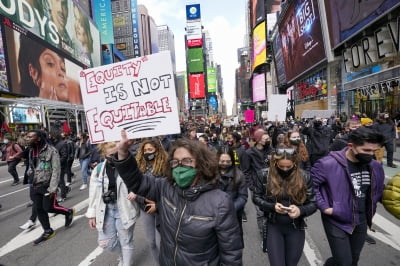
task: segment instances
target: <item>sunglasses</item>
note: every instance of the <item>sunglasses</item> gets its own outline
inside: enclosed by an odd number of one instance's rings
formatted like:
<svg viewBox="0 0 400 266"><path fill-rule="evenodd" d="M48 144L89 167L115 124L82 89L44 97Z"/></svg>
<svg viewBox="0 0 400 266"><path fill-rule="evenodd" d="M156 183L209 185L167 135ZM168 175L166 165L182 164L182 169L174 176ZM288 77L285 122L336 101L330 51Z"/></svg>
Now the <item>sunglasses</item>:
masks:
<svg viewBox="0 0 400 266"><path fill-rule="evenodd" d="M278 148L277 150L276 148L275 154L279 156L286 155L284 154L289 155L293 155L295 153L295 149L291 148Z"/></svg>

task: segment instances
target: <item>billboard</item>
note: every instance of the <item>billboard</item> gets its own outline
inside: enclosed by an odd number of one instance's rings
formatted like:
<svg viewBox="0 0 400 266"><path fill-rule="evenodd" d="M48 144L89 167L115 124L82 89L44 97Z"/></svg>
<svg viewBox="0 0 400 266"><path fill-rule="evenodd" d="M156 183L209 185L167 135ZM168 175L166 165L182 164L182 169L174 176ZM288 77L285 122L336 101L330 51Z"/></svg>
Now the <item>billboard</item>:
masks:
<svg viewBox="0 0 400 266"><path fill-rule="evenodd" d="M203 43L202 40L202 25L200 21L188 21L186 25L187 47L201 47Z"/></svg>
<svg viewBox="0 0 400 266"><path fill-rule="evenodd" d="M186 5L186 19L189 20L199 20L201 17L200 8L200 4L193 4L189 5Z"/></svg>
<svg viewBox="0 0 400 266"><path fill-rule="evenodd" d="M285 71L285 67L283 57L281 43L281 39L279 34L278 32L272 42L274 54L274 59L278 84L279 85L281 85L287 83Z"/></svg>
<svg viewBox="0 0 400 266"><path fill-rule="evenodd" d="M195 73L204 72L204 60L203 49L201 48L192 48L187 50L188 56L188 65L189 73Z"/></svg>
<svg viewBox="0 0 400 266"><path fill-rule="evenodd" d="M217 79L216 68L212 67L208 67L207 70L207 82L208 90L206 90L210 93L218 91L217 90Z"/></svg>
<svg viewBox="0 0 400 266"><path fill-rule="evenodd" d="M380 17L385 15L393 8L400 5L399 0L385 0L363 1L332 0L331 0L325 0L325 5L330 38L332 48L336 48L336 47L362 30L371 23L375 21Z"/></svg>
<svg viewBox="0 0 400 266"><path fill-rule="evenodd" d="M7 69L5 57L4 45L3 41L2 30L3 27L0 23L0 91L7 91L9 90L8 86Z"/></svg>
<svg viewBox="0 0 400 266"><path fill-rule="evenodd" d="M253 55L252 53L253 58L252 63L253 63L252 68L253 71L258 66L265 63L266 61L267 56L266 43L266 33L265 22L262 22L254 29L253 34Z"/></svg>
<svg viewBox="0 0 400 266"><path fill-rule="evenodd" d="M265 101L266 99L266 92L265 73L262 73L254 76L252 81L253 97L253 102Z"/></svg>
<svg viewBox="0 0 400 266"><path fill-rule="evenodd" d="M202 73L198 74L189 74L189 95L190 99L194 99L203 98L205 97L205 89L204 74Z"/></svg>
<svg viewBox="0 0 400 266"><path fill-rule="evenodd" d="M294 0L290 5L286 13L279 26L279 31L281 42L281 46L287 81L290 82L303 73L322 61L326 58L321 28L320 18L317 0Z"/></svg>
<svg viewBox="0 0 400 266"><path fill-rule="evenodd" d="M133 48L134 54L133 52L134 57L139 57L141 56L140 47L139 28L139 26L137 0L131 0L131 17L132 21L133 39Z"/></svg>
<svg viewBox="0 0 400 266"><path fill-rule="evenodd" d="M82 104L79 82L79 71L83 69L83 65L79 65L77 61L71 57L66 56L62 51L56 49L48 43L29 32L18 26L9 27L4 25L6 48L6 55L8 63L8 67L14 71L9 71L9 87L11 93L27 96L38 97L77 104Z"/></svg>
<svg viewBox="0 0 400 266"><path fill-rule="evenodd" d="M98 29L100 33L100 36L101 44L113 44L114 42L113 24L112 13L111 0L92 0L93 2L93 16L94 20L98 26Z"/></svg>
<svg viewBox="0 0 400 266"><path fill-rule="evenodd" d="M100 38L99 31L86 13L73 1L61 0L26 1L14 0L9 0L9 5L0 4L0 13L6 17L4 23L10 26L18 24L23 29L31 32L48 43L84 64L89 67L101 65Z"/></svg>
<svg viewBox="0 0 400 266"><path fill-rule="evenodd" d="M10 122L13 123L39 123L41 122L40 111L40 107L38 106L35 108L30 107L30 106L19 104L16 105L12 107L9 107L10 118Z"/></svg>
<svg viewBox="0 0 400 266"><path fill-rule="evenodd" d="M251 0L251 8L250 12L251 22L251 27L252 29L258 24L263 21L265 21L265 9L264 0Z"/></svg>

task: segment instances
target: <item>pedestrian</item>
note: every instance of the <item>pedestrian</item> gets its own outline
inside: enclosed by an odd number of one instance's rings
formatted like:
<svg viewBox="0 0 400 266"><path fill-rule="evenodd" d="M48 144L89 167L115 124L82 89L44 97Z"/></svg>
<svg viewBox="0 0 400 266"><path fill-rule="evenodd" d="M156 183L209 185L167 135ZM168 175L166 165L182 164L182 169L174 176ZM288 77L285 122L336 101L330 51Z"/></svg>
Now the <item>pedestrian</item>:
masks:
<svg viewBox="0 0 400 266"><path fill-rule="evenodd" d="M89 204L86 216L89 220L89 228L98 230L98 243L101 248L115 253L119 255L119 265L128 266L133 265L134 245L134 230L137 218L139 217L140 211L137 203L128 199L128 189L116 170L111 157L117 150L117 145L114 141L98 144L97 149L100 151L101 157L105 158L104 162L99 163L92 172L89 190Z"/></svg>
<svg viewBox="0 0 400 266"><path fill-rule="evenodd" d="M60 189L61 195L61 196L58 201L61 202L66 200L68 191L66 186L65 179L65 175L67 172L68 155L68 146L66 142L62 139L61 135L61 131L57 129L53 129L50 133L50 137L52 144L57 150L59 155L60 161L60 172L59 183L58 185Z"/></svg>
<svg viewBox="0 0 400 266"><path fill-rule="evenodd" d="M349 136L347 147L343 150L330 152L328 156L318 161L311 169L311 173L314 184L314 190L316 194L317 204L321 212L322 221L332 254L332 258L328 259L326 265L330 265L331 261L336 265L357 265L367 234L367 228L372 226L372 218L376 211L377 206L377 202L381 200L384 184L385 175L381 164L373 160L374 152L379 149L384 140L383 135L374 130L365 127L361 127L351 132Z"/></svg>
<svg viewBox="0 0 400 266"><path fill-rule="evenodd" d="M130 191L155 201L159 210L161 242L160 253L160 265L242 265L242 254L243 244L241 240L239 227L232 201L228 194L215 187L218 174L218 165L216 155L211 152L200 142L184 139L175 141L174 146L171 150L166 168L166 178L155 178L151 176L142 174L138 167L135 159L128 151L129 147L135 140L128 140L124 129L121 133L122 139L119 144L119 148L114 162L119 173Z"/></svg>
<svg viewBox="0 0 400 266"><path fill-rule="evenodd" d="M301 138L299 131L291 130L289 130L285 138L284 145L290 148L293 148L298 156L298 163L300 168L307 172L310 172L311 166L311 165L308 152L306 147Z"/></svg>
<svg viewBox="0 0 400 266"><path fill-rule="evenodd" d="M135 157L139 168L142 173L153 176L155 178L163 178L165 166L167 162L168 155L161 144L157 139L151 139L142 141ZM143 220L143 222L146 236L150 249L152 255L156 263L159 264L160 242L160 234L158 230L159 224L159 220L157 206L154 201L145 198L140 195L137 195L136 202L137 200L144 211L141 215Z"/></svg>
<svg viewBox="0 0 400 266"><path fill-rule="evenodd" d="M233 151L230 147L224 146L217 151L219 173L220 175L218 182L218 187L223 191L229 194L233 202L240 229L241 237L243 242L242 217L245 205L247 201L248 197L248 188L243 174L240 170L234 163L234 155Z"/></svg>
<svg viewBox="0 0 400 266"><path fill-rule="evenodd" d="M21 160L21 156L23 151L21 147L17 144L11 134L5 134L4 139L3 141L5 145L2 152L6 154L5 159L7 163L8 167L8 171L13 178L13 181L12 186L18 185L20 182L19 176L16 167Z"/></svg>
<svg viewBox="0 0 400 266"><path fill-rule="evenodd" d="M304 220L306 217L311 215L317 210L313 188L312 181L309 174L301 169L298 165L298 157L294 149L281 145L276 150L272 156L270 167L265 173L266 185L259 178L254 186L253 202L265 212L267 217L267 242L268 254L270 265L297 265L301 257L303 251L305 240L305 230L307 226Z"/></svg>
<svg viewBox="0 0 400 266"><path fill-rule="evenodd" d="M72 178L74 175L72 168L73 162L75 158L75 146L76 146L69 135L65 133L61 133L61 138L66 142L68 150L68 156L66 169L67 179L66 185L69 191L71 188Z"/></svg>
<svg viewBox="0 0 400 266"><path fill-rule="evenodd" d="M93 149L92 145L90 144L89 137L86 133L81 133L81 135L77 145L76 151L76 155L77 159L79 159L81 169L82 177L82 184L79 190L83 190L87 188L89 169L90 160Z"/></svg>
<svg viewBox="0 0 400 266"><path fill-rule="evenodd" d="M33 193L32 197L36 211L44 232L40 237L34 240L33 244L36 245L53 237L56 234L50 225L48 212L65 215L65 227L69 227L72 223L75 210L71 208L69 209L57 204L56 195L60 174L60 159L57 150L52 146L47 143L46 134L40 130L31 130L27 135L27 140L30 146L29 161L29 175L32 175L32 185Z"/></svg>
<svg viewBox="0 0 400 266"><path fill-rule="evenodd" d="M394 168L398 168L396 167L398 166L393 163L394 145L394 141L396 137L396 128L393 121L390 117L388 113L381 113L383 114L379 114L378 118L376 119L376 123L372 126L385 137L385 140L382 146L385 147L386 151L387 162L387 166Z"/></svg>

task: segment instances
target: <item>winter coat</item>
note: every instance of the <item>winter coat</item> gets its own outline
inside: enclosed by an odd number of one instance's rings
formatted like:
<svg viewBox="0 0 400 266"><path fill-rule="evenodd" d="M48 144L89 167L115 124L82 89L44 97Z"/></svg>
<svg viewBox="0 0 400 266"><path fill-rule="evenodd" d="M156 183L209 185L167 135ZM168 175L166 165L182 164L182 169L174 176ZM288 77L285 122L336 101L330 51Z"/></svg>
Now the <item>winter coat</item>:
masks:
<svg viewBox="0 0 400 266"><path fill-rule="evenodd" d="M302 132L302 134L307 135L307 149L310 155L316 155L323 156L329 153L329 147L332 140L332 133L331 129L327 127L322 126L319 128L309 127L305 127Z"/></svg>
<svg viewBox="0 0 400 266"><path fill-rule="evenodd" d="M254 184L255 180L257 177L257 172L261 170L261 169L265 169L269 167L269 162L268 155L272 155L273 150L270 146L267 150L259 150L254 146L250 148L246 151L246 152L248 156L250 164L251 179L250 188L252 191Z"/></svg>
<svg viewBox="0 0 400 266"><path fill-rule="evenodd" d="M375 123L373 126L374 130L375 129L383 135L384 135L385 139L385 143L387 143L393 141L394 138L396 138L396 129L394 124L386 123L387 122L382 122L380 123Z"/></svg>
<svg viewBox="0 0 400 266"><path fill-rule="evenodd" d="M383 192L382 202L386 210L393 215L398 219L400 219L400 173L397 173L387 184Z"/></svg>
<svg viewBox="0 0 400 266"><path fill-rule="evenodd" d="M161 245L160 250L160 265L209 265L213 266L228 265L242 265L242 252L243 246L240 234L239 226L232 201L228 194L218 189L210 182L183 189L164 178L155 178L149 175L143 175L138 168L134 157L130 154L125 160L114 160L116 168L130 191L143 196L156 202L160 220Z"/></svg>
<svg viewBox="0 0 400 266"><path fill-rule="evenodd" d="M89 187L89 205L86 214L86 218L96 218L96 228L99 232L103 231L104 223L106 212L106 205L103 200L102 195L108 191L109 179L105 171L106 161L97 165L96 170L92 171ZM136 201L131 201L127 199L128 194L128 190L125 184L119 175L116 180L117 192L117 204L123 228L128 229L135 223L140 214L140 210Z"/></svg>
<svg viewBox="0 0 400 266"><path fill-rule="evenodd" d="M329 222L346 232L351 234L358 220L358 214L357 209L358 203L350 175L347 159L345 155L347 148L342 150L330 152L329 155L316 162L311 170L311 174L313 181L318 207L321 212L329 208L333 208L333 215L325 215ZM377 206L377 202L381 200L384 184L384 172L381 164L373 159L369 165L371 180L371 188L370 193L367 193L366 206L367 225L372 226L372 218L376 211Z"/></svg>
<svg viewBox="0 0 400 266"><path fill-rule="evenodd" d="M268 222L273 223L275 222L275 216L278 215L275 210L275 205L278 201L277 197L267 197L266 192L267 178L269 173L267 169L267 171L259 171L254 185L253 202L255 205L259 206L261 210L263 210L268 218ZM301 229L305 229L306 225L304 221L304 218L313 214L317 209L315 197L313 190L313 184L310 175L306 172L301 170L307 189L307 195L306 199L304 203L300 205L296 205L300 211L300 216L292 221ZM290 200L287 196L283 198L278 200L281 203L286 202L290 202Z"/></svg>

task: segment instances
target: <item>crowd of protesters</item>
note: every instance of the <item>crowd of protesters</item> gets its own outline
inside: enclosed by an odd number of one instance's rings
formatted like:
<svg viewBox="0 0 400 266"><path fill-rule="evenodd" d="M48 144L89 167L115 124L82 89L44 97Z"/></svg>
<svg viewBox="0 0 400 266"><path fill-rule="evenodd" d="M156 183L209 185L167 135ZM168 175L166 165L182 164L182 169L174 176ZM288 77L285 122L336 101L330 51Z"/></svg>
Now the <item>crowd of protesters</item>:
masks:
<svg viewBox="0 0 400 266"><path fill-rule="evenodd" d="M375 242L366 233L376 209L376 203L381 200L384 184L382 162L385 148L387 166L395 168L393 161L394 141L396 137L395 121L385 112L372 119L362 115L321 117L296 121L264 121L226 126L216 123L197 123L188 121L181 124L181 134L133 140L126 139L126 133L122 130L120 142L92 146L85 132L76 137L54 130L47 133L43 131L22 132L17 139L10 134L5 135L2 151L15 186L20 182L14 166L22 160L26 161L24 184L30 184L30 196L33 200L31 218L20 229L32 228L39 213L39 219L45 231L35 245L55 235L48 222L47 212L58 212L66 215L66 227L71 224L74 210L61 207L58 203L66 200L73 176L71 169L73 159L79 160L82 176L80 191L89 188L90 205L86 214L91 228L98 230L98 246L119 253L119 265L131 265L135 223L141 212L146 226L146 235L153 258L159 265L241 265L244 245L242 223L247 221L245 206L249 199L253 201L256 209L258 227L263 251L267 252L271 265L297 265L303 251L305 239L306 218L319 209L332 254L325 265L357 265L364 241ZM38 183L31 171L39 166L31 159L38 156L33 148L32 139L40 139L42 147L53 147L58 170L44 182L45 186L37 193ZM341 201L331 196L340 180L349 180L350 186L341 191L343 198L356 203L355 209L345 204L334 206ZM48 192L52 197L52 205L43 202ZM339 177L335 181L327 170L331 168ZM342 235L340 242L333 235ZM57 200L57 186L60 192Z"/></svg>

